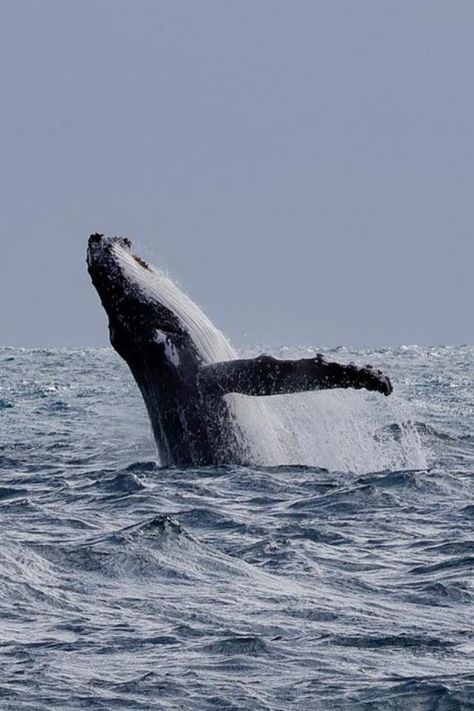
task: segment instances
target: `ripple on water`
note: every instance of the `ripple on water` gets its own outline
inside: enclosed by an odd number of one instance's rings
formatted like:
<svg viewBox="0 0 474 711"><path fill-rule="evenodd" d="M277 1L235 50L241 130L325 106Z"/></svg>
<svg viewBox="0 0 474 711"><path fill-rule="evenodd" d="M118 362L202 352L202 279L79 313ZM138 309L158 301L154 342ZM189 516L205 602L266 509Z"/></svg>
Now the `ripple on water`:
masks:
<svg viewBox="0 0 474 711"><path fill-rule="evenodd" d="M126 709L247 710L454 709L474 709L473 604L474 487L473 384L465 377L474 365L474 348L423 348L339 351L337 357L374 362L392 373L398 401L357 393L322 393L279 400L271 416L281 416L293 452L303 452L302 466L293 457L275 467L160 468L137 387L110 349L61 351L0 349L4 370L0 375L0 443L2 548L0 552L1 693L4 709Z"/></svg>

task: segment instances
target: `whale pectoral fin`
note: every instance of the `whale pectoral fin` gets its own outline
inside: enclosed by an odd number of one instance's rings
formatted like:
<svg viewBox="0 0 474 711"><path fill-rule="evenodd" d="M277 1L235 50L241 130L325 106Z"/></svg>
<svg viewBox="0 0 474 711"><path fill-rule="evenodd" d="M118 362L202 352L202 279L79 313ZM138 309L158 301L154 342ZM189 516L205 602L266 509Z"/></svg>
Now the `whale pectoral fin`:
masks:
<svg viewBox="0 0 474 711"><path fill-rule="evenodd" d="M329 361L319 355L314 358L294 360L280 360L268 355L261 355L256 358L221 362L202 366L200 376L202 384L221 394L234 393L257 396L264 396L322 389L343 388L367 389L389 395L392 391L392 386L387 376L369 366L359 367L353 364L345 365Z"/></svg>

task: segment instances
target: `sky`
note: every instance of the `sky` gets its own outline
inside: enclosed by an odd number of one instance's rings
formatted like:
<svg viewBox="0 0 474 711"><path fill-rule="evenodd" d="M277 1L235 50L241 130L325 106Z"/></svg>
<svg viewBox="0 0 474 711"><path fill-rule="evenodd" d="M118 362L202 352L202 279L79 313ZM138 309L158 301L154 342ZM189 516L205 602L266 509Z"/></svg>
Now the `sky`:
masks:
<svg viewBox="0 0 474 711"><path fill-rule="evenodd" d="M168 272L236 344L385 346L403 344L473 343L474 77L474 3L470 0L389 0L1 0L0 15L0 345L47 347L108 344L106 318L85 268L85 248L90 232L130 236L138 253Z"/></svg>

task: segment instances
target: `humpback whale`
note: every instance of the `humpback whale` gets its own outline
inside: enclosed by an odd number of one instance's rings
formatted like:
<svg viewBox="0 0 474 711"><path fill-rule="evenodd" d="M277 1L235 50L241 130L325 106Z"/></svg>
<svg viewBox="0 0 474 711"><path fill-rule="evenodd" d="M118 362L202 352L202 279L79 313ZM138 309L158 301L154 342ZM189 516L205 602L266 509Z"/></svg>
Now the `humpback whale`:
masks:
<svg viewBox="0 0 474 711"><path fill-rule="evenodd" d="M143 397L149 416L161 464L183 466L227 464L272 464L281 456L279 438L260 396L335 388L363 388L389 395L393 389L388 378L370 366L345 365L327 360L321 355L295 360L281 360L265 354L249 359L240 359L226 338L211 322L201 309L165 275L133 252L129 238L92 234L89 239L87 254L88 271L108 317L111 344L128 365Z"/></svg>

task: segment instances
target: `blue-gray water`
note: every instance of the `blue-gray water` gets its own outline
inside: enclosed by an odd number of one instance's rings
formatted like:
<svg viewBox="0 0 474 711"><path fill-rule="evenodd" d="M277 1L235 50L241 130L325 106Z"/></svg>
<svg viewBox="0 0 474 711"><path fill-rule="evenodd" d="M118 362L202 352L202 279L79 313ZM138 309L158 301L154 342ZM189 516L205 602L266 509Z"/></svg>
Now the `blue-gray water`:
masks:
<svg viewBox="0 0 474 711"><path fill-rule="evenodd" d="M0 350L0 524L3 538L0 553L0 709L282 709L474 709L473 573L474 553L474 396L472 347L408 348L331 353L331 358L378 364L392 376L396 394L391 398L359 392L335 392L277 398L271 404L287 431L289 465L247 468L159 469L144 408L130 374L111 350Z"/></svg>

